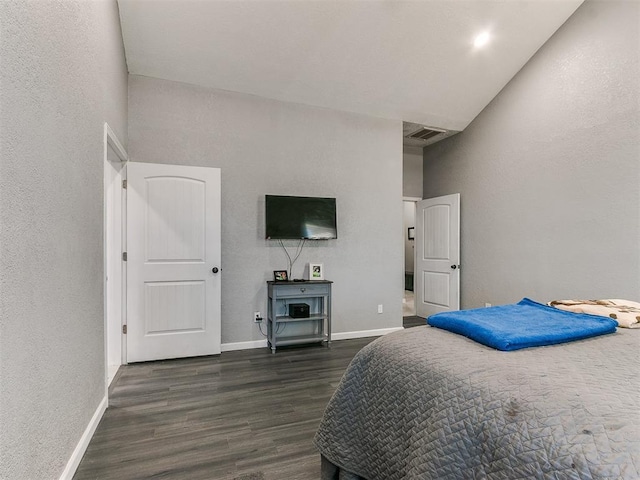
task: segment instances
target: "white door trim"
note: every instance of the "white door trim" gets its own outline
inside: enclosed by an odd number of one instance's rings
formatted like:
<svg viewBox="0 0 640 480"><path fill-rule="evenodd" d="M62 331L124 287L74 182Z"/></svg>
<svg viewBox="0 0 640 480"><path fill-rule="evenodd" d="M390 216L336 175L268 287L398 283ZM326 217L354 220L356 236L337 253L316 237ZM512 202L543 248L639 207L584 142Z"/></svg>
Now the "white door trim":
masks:
<svg viewBox="0 0 640 480"><path fill-rule="evenodd" d="M126 151L124 147L118 139L117 136L105 121L104 128L104 136L105 146L108 144L112 146L118 155L122 162L128 161L128 156Z"/></svg>
<svg viewBox="0 0 640 480"><path fill-rule="evenodd" d="M110 173L108 169L114 169L109 160L108 151L110 147L120 162L125 163L128 159L127 153L117 136L105 121L103 139L103 305L104 327L105 398L108 398L108 390L110 377L109 372L109 333L116 329L121 329L121 325L115 325L114 322L121 322L122 314L124 314L124 306L121 296L119 305L113 305L114 310L119 310L121 315L109 315L108 302L109 301L107 279L107 272L116 271L116 262L121 263L121 252L107 252L110 244L107 240L112 234L113 223L108 222L109 217L113 219L125 228L122 218L122 208L117 206L119 202L110 201L113 197L108 195L107 188L107 179L111 178L115 183L112 194L122 196L122 168L116 173ZM119 289L122 293L125 274L124 270L120 269L121 273L120 278L112 278L109 288ZM116 347L120 351L122 343ZM122 334L119 340L122 342Z"/></svg>

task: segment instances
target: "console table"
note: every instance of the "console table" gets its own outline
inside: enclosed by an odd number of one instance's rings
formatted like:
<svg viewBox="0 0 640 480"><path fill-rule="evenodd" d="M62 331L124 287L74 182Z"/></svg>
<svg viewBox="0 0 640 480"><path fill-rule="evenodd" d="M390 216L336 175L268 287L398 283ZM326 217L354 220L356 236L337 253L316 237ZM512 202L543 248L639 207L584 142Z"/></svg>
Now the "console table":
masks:
<svg viewBox="0 0 640 480"><path fill-rule="evenodd" d="M329 348L331 340L331 286L333 282L325 280L311 280L307 281L291 282L268 281L267 337L270 348L274 354L277 347L281 346L319 342L326 342ZM305 303L309 305L309 316L302 318L290 316L289 307L290 303ZM310 333L285 336L287 325L298 325Z"/></svg>

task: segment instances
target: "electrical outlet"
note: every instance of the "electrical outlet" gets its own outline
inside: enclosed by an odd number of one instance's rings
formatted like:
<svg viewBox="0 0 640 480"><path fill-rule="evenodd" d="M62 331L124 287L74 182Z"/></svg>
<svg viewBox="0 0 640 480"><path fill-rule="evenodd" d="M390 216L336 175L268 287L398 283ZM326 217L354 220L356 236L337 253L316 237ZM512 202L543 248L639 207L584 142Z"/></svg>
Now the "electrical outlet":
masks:
<svg viewBox="0 0 640 480"><path fill-rule="evenodd" d="M379 315L383 313L383 306L384 305L380 304L379 303L377 311Z"/></svg>
<svg viewBox="0 0 640 480"><path fill-rule="evenodd" d="M492 305L492 304L487 302L486 304L485 302L485 307L491 307Z"/></svg>
<svg viewBox="0 0 640 480"><path fill-rule="evenodd" d="M257 312L254 312L254 321L255 323L259 323L262 322L262 317L259 311L255 311Z"/></svg>

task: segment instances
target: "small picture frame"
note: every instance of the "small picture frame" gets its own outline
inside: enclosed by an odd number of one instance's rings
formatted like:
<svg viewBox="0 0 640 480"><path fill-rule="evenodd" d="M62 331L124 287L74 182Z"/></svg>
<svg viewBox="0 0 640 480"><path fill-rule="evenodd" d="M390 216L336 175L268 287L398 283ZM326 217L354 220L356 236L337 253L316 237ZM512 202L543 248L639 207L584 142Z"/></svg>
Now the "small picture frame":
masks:
<svg viewBox="0 0 640 480"><path fill-rule="evenodd" d="M408 240L414 240L415 238L415 228L413 227L409 227L408 230Z"/></svg>
<svg viewBox="0 0 640 480"><path fill-rule="evenodd" d="M288 274L287 270L275 270L277 271L273 271L274 277L274 281L279 282L287 282L288 280Z"/></svg>
<svg viewBox="0 0 640 480"><path fill-rule="evenodd" d="M309 280L322 280L324 279L324 275L323 264L314 263L310 263L309 266Z"/></svg>

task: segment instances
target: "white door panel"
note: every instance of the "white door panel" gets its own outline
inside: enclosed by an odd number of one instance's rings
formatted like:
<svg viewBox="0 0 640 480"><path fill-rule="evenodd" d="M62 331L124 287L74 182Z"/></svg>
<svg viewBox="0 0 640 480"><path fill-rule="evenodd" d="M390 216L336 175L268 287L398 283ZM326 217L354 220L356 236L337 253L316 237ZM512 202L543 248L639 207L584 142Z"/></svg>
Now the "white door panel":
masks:
<svg viewBox="0 0 640 480"><path fill-rule="evenodd" d="M213 273L212 268L220 266L220 170L215 168L193 167L144 163L128 163L127 231L128 236L127 253L127 299L128 311L127 358L131 362L215 354L220 353L220 273Z"/></svg>
<svg viewBox="0 0 640 480"><path fill-rule="evenodd" d="M451 275L447 272L443 273L437 272L423 271L424 290L424 296L423 303L448 308L450 305L450 287Z"/></svg>
<svg viewBox="0 0 640 480"><path fill-rule="evenodd" d="M416 312L418 316L426 317L439 312L459 309L460 251L459 241L460 221L460 197L458 193L417 202L416 221L416 286L415 290Z"/></svg>

